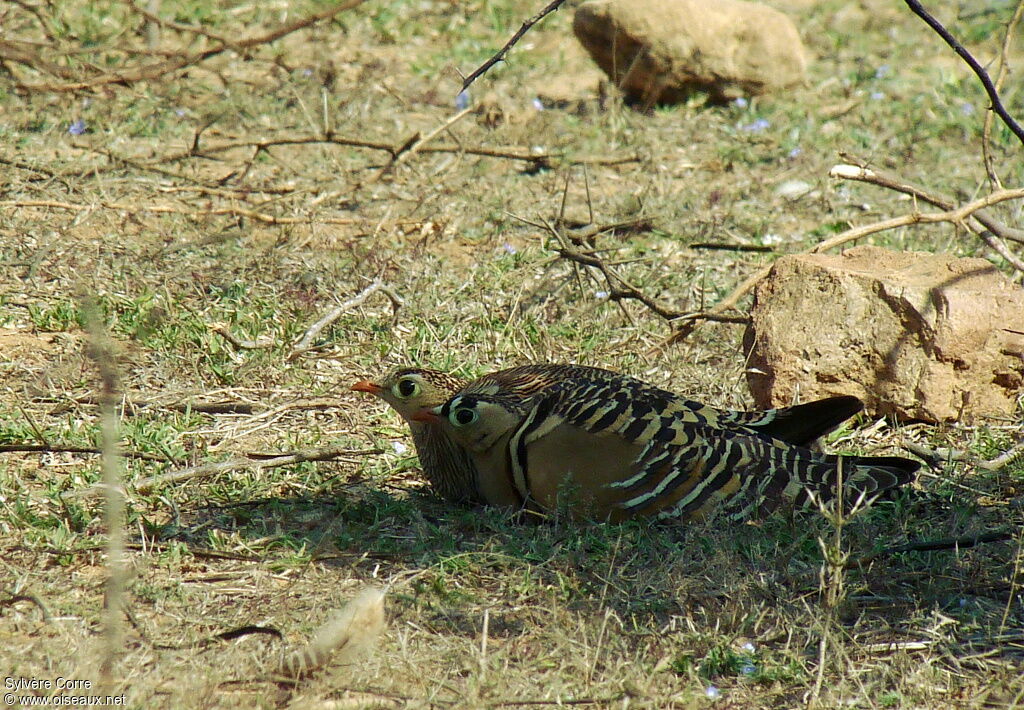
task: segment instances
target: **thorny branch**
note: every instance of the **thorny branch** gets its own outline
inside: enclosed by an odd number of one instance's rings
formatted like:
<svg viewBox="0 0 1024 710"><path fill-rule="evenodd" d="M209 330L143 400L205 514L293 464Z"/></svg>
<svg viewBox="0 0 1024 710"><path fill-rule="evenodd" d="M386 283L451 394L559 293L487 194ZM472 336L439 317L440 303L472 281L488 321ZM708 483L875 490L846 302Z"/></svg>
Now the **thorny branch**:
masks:
<svg viewBox="0 0 1024 710"><path fill-rule="evenodd" d="M102 448L54 444L2 444L0 448L0 453L27 453L31 452L48 453L70 453L103 455ZM123 457L158 462L166 462L170 460L166 457L153 455L143 452L123 451L118 454Z"/></svg>
<svg viewBox="0 0 1024 710"><path fill-rule="evenodd" d="M693 332L698 322L706 321L732 323L748 323L749 317L743 314L730 314L742 298L754 288L770 272L771 264L762 267L749 276L727 296L710 309L698 312L677 311L654 300L630 283L595 254L582 251L568 241L553 227L546 222L541 225L559 240L559 246L555 251L566 260L597 269L608 284L610 300L637 300L660 317L672 323L676 330L663 345L681 341ZM945 211L936 213L913 213L849 229L798 253L806 254L822 252L875 233L916 224L951 223L961 225L972 219L985 220L998 228L1002 224L983 214L985 208L1009 200L1024 199L1024 188L997 191L956 208L950 203L931 195L924 199L925 192L893 179L892 188L916 194L926 201L938 205L951 205ZM1008 262L1016 266L1012 253Z"/></svg>
<svg viewBox="0 0 1024 710"><path fill-rule="evenodd" d="M388 152L392 163L402 162L413 154L458 154L525 162L537 170L549 168L557 161L567 159L563 153L544 153L512 148L493 148L448 143L426 146L427 140L416 133L410 138L397 143L359 139L341 136L329 131L319 134L293 136L260 140L227 141L203 146L199 130L189 148L142 161L119 155L101 146L74 144L76 148L100 154L109 159L112 164L57 172L49 169L0 158L0 163L24 170L42 173L53 178L65 178L91 176L126 166L159 174L172 178L195 182L195 178L168 171L165 165L192 159L218 160L217 155L239 149L251 150L250 162L273 147L324 144ZM614 156L583 156L570 158L573 164L610 166L640 161L639 154ZM253 188L251 192L267 192L286 193L290 190ZM451 124L451 119L439 129L443 130Z"/></svg>
<svg viewBox="0 0 1024 710"><path fill-rule="evenodd" d="M553 0L538 13L524 22L517 31L500 50L463 80L461 91L465 91L475 80L485 73L493 66L504 59L508 52L525 34L532 26L557 9L563 4L566 0Z"/></svg>
<svg viewBox="0 0 1024 710"><path fill-rule="evenodd" d="M924 8L918 0L905 0L908 7L927 24L964 60L981 81L990 100L993 110L1019 139L1024 144L1024 129L1007 111L1000 98L997 90L987 72L981 65L952 35L943 25Z"/></svg>
<svg viewBox="0 0 1024 710"><path fill-rule="evenodd" d="M233 141L200 147L198 139L189 149L154 159L148 164L157 165L196 157L203 158L210 158L216 154L241 148L253 149L257 154L277 146L330 144L384 151L394 160L411 149L410 140L405 140L397 144L342 137L328 130L325 134L301 136L255 141ZM419 153L458 153L522 161L532 163L540 167L546 167L551 161L559 156L552 154L465 146L450 144L423 145L415 150Z"/></svg>

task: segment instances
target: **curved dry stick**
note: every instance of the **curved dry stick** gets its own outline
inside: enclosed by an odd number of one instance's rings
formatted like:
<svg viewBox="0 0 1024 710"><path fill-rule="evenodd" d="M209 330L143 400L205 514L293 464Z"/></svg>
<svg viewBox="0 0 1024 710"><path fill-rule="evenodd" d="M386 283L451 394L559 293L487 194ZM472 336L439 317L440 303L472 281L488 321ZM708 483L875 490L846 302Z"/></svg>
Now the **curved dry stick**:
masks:
<svg viewBox="0 0 1024 710"><path fill-rule="evenodd" d="M286 359L290 362L311 349L313 340L317 337L322 330L334 322L344 313L361 304L371 295L378 290L384 293L390 299L395 313L404 304L403 300L389 287L378 278L356 295L335 307L319 320L307 328L300 340L296 342Z"/></svg>
<svg viewBox="0 0 1024 710"><path fill-rule="evenodd" d="M913 213L850 229L796 254L818 253L864 237L876 233L914 224L931 224L945 222L960 223L979 210L1005 201L1024 198L1024 188L998 190L956 209L938 213ZM678 319L679 329L662 344L667 345L684 340L694 329L698 321L715 319L726 311L734 308L741 298L769 273L773 263L759 269L749 276L725 298L707 311L685 315Z"/></svg>
<svg viewBox="0 0 1024 710"><path fill-rule="evenodd" d="M852 166L834 166L830 172L830 177L859 181L883 187L909 195L944 210L953 210L956 202L943 196L931 193L896 176L869 166L868 162L844 151L839 154ZM1024 230L1011 227L980 209L973 216L982 226L1001 238L1024 244ZM973 227L971 231L980 232L981 230Z"/></svg>
<svg viewBox="0 0 1024 710"><path fill-rule="evenodd" d="M985 244L1002 257L1016 270L1024 272L1024 262L1011 251L998 237L1024 242L1024 238L1020 237L1020 231L1006 226L979 209L964 224L970 231L975 233ZM836 165L830 172L830 177L856 180L885 187L911 195L942 209L950 210L954 209L954 203L930 194L915 186L907 184L892 176L878 173L863 165ZM977 223L988 229L980 228Z"/></svg>

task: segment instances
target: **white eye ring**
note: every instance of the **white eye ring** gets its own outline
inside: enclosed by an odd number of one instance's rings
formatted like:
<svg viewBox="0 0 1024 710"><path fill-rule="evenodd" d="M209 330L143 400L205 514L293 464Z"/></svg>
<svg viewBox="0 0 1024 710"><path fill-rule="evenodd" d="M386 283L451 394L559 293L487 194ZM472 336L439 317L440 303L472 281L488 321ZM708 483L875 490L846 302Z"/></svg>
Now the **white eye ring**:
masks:
<svg viewBox="0 0 1024 710"><path fill-rule="evenodd" d="M465 407L460 407L451 412L449 419L453 426L458 427L462 427L470 425L477 421L479 414L475 408Z"/></svg>
<svg viewBox="0 0 1024 710"><path fill-rule="evenodd" d="M402 399L407 399L417 395L420 391L420 385L411 378L403 378L393 386L393 391L396 396ZM408 391L404 392L404 385L409 385Z"/></svg>

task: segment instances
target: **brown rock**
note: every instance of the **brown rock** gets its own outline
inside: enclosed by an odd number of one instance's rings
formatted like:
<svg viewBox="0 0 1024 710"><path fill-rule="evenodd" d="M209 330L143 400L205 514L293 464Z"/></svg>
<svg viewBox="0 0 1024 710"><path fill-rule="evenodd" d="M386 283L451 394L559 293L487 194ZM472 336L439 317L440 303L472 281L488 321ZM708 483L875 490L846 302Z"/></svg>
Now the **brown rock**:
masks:
<svg viewBox="0 0 1024 710"><path fill-rule="evenodd" d="M714 4L695 0L588 0L577 9L574 19L574 33L595 61L630 98L645 105L680 102L696 91L706 91L715 101L726 101L745 95L755 95L802 82L805 77L807 58L800 37L792 21L779 11L746 0L718 0Z"/></svg>
<svg viewBox="0 0 1024 710"><path fill-rule="evenodd" d="M744 340L749 359L748 383L759 407L770 407L839 394L855 395L864 400L870 413L931 422L1013 415L1024 384L1024 290L1010 282L988 261L917 252L895 252L863 245L839 255L820 254L782 257L756 291L751 323Z"/></svg>

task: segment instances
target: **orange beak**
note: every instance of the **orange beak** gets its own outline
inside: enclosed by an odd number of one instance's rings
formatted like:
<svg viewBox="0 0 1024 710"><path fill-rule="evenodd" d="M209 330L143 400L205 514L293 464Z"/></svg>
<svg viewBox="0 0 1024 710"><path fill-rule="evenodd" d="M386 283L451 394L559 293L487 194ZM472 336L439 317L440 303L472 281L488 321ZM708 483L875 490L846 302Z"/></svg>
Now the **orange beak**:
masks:
<svg viewBox="0 0 1024 710"><path fill-rule="evenodd" d="M378 395L384 390L377 384L368 380L361 380L351 386L352 391L364 392Z"/></svg>
<svg viewBox="0 0 1024 710"><path fill-rule="evenodd" d="M436 423L442 418L432 409L421 409L409 417L413 420L424 423Z"/></svg>

